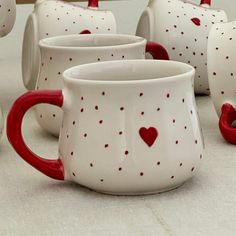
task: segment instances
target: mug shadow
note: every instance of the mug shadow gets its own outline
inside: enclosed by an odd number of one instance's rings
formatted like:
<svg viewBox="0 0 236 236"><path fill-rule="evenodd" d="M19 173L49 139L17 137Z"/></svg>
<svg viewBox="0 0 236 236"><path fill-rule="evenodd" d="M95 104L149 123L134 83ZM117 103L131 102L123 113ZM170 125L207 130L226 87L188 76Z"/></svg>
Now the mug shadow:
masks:
<svg viewBox="0 0 236 236"><path fill-rule="evenodd" d="M96 191L75 183L67 181L63 182L53 182L47 183L43 182L43 184L37 186L37 191L34 191L34 194L41 194L56 192L59 194L65 191L69 192L74 195L82 196L92 200L93 198L105 200L118 199L124 201L134 199L145 200L162 197L173 199L173 196L178 198L178 194L182 196L183 192L188 193L188 192L199 191L202 189L201 184L204 183L202 180L200 185L199 182L199 177L197 181L196 178L193 178L179 186L171 190L159 193L150 194L144 195L146 194L136 195L113 195Z"/></svg>

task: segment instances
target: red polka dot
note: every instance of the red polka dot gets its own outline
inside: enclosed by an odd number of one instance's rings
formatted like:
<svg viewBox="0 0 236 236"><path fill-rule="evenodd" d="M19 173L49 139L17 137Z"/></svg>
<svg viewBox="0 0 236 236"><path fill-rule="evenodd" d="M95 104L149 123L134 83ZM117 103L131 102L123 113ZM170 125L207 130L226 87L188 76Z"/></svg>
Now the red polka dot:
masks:
<svg viewBox="0 0 236 236"><path fill-rule="evenodd" d="M118 170L121 171L122 171L122 168L120 166Z"/></svg>
<svg viewBox="0 0 236 236"><path fill-rule="evenodd" d="M120 107L120 110L123 111L124 109L124 107Z"/></svg>
<svg viewBox="0 0 236 236"><path fill-rule="evenodd" d="M103 122L103 120L100 120L99 123L102 124Z"/></svg>
<svg viewBox="0 0 236 236"><path fill-rule="evenodd" d="M140 176L143 176L145 174L142 172L140 172Z"/></svg>
<svg viewBox="0 0 236 236"><path fill-rule="evenodd" d="M144 112L141 112L141 115L144 115Z"/></svg>
<svg viewBox="0 0 236 236"><path fill-rule="evenodd" d="M98 110L98 106L96 104L95 109L96 110Z"/></svg>
<svg viewBox="0 0 236 236"><path fill-rule="evenodd" d="M104 147L107 148L110 146L107 144L105 144Z"/></svg>
<svg viewBox="0 0 236 236"><path fill-rule="evenodd" d="M122 135L124 133L121 131L120 130L119 135Z"/></svg>
<svg viewBox="0 0 236 236"><path fill-rule="evenodd" d="M170 96L169 92L166 96L168 99Z"/></svg>
<svg viewBox="0 0 236 236"><path fill-rule="evenodd" d="M83 112L84 110L82 107L80 111Z"/></svg>
<svg viewBox="0 0 236 236"><path fill-rule="evenodd" d="M221 91L222 96L224 93L224 91Z"/></svg>
<svg viewBox="0 0 236 236"><path fill-rule="evenodd" d="M157 111L160 111L160 108L157 108Z"/></svg>
<svg viewBox="0 0 236 236"><path fill-rule="evenodd" d="M157 163L158 167L160 165L160 161L158 161Z"/></svg>
<svg viewBox="0 0 236 236"><path fill-rule="evenodd" d="M142 97L143 95L143 93L140 93L139 96Z"/></svg>
<svg viewBox="0 0 236 236"><path fill-rule="evenodd" d="M130 154L129 153L126 149L125 154L126 155Z"/></svg>
<svg viewBox="0 0 236 236"><path fill-rule="evenodd" d="M177 139L175 143L178 144L179 142Z"/></svg>

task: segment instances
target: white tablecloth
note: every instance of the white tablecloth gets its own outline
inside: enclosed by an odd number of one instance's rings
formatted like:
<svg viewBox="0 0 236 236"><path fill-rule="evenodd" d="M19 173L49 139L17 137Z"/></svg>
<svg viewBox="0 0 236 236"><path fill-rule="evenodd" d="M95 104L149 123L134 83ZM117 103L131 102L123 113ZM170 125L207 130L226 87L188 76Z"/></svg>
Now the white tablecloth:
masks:
<svg viewBox="0 0 236 236"><path fill-rule="evenodd" d="M32 168L21 159L17 155L10 146L4 133L0 146L0 235L25 235L61 236L68 235L85 236L89 235L116 236L120 235L125 236L142 235L147 236L158 235L194 235L236 235L236 147L225 143L218 131L216 115L209 97L198 97L197 102L206 145L203 165L197 176L178 189L167 193L157 195L133 197L125 197L109 196L97 193L68 182L57 182L46 177ZM0 62L1 73L0 100L4 109L5 116L14 99L25 91L21 81L20 66L19 62ZM26 115L24 123L24 135L27 142L34 151L49 158L55 157L57 153L57 139L43 132L36 123L32 110Z"/></svg>

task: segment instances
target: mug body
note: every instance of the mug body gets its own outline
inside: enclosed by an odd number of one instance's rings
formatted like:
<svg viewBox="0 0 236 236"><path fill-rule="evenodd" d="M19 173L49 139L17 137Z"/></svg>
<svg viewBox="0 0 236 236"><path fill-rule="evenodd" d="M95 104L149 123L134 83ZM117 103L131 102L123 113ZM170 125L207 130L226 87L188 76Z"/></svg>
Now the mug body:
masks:
<svg viewBox="0 0 236 236"><path fill-rule="evenodd" d="M8 34L12 29L14 25L16 16L16 5L15 0L0 0L0 21L0 37L2 37Z"/></svg>
<svg viewBox="0 0 236 236"><path fill-rule="evenodd" d="M64 73L65 87L63 91L64 99L63 109L64 113L59 144L59 157L63 164L65 172L65 179L71 180L95 190L107 193L118 194L143 194L160 192L175 188L190 178L198 171L202 158L203 144L196 107L192 83L194 75L194 69L190 66L177 62L167 61L139 60L121 61L97 63L75 67L68 70Z"/></svg>
<svg viewBox="0 0 236 236"><path fill-rule="evenodd" d="M195 82L195 92L198 94L209 94L209 87L207 73L207 45L209 32L213 24L220 22L227 22L227 17L224 11L209 8L205 5L196 5L178 0L152 0L146 10L141 17L137 30L137 35L147 38L149 40L156 40L166 47L171 59L174 60L191 64L196 69Z"/></svg>
<svg viewBox="0 0 236 236"><path fill-rule="evenodd" d="M53 0L37 0L34 11L28 18L25 29L22 53L22 67L23 81L27 89L35 89L36 81L39 72L40 56L38 45L39 40L50 37L62 35L79 34L86 31L92 33L103 33L105 34L116 33L116 21L113 12L90 7L86 8L82 7L76 4Z"/></svg>
<svg viewBox="0 0 236 236"><path fill-rule="evenodd" d="M235 82L236 74L235 62L236 60L236 50L234 42L236 38L236 22L232 22L228 23L222 24L217 24L212 27L209 37L208 50L208 74L210 87L211 91L211 96L217 113L220 117L222 107L225 103L229 103L236 107L236 101L235 97L236 93L236 80Z"/></svg>
<svg viewBox="0 0 236 236"><path fill-rule="evenodd" d="M121 35L114 35L93 34L89 35L73 35L48 38L40 41L41 57L41 65L36 88L37 90L50 89L59 89L63 88L62 73L67 69L73 66L87 63L103 61L116 60L139 59L144 59L145 57L146 40L137 36ZM59 134L62 117L62 111L57 107L43 104L36 107L36 114L37 120L41 127L52 134L58 136Z"/></svg>

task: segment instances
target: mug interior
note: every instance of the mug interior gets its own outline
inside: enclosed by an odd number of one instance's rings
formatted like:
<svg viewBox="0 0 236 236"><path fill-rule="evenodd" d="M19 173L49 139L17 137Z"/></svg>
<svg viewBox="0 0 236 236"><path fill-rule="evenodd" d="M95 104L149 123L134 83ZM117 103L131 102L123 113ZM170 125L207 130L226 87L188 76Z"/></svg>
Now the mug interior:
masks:
<svg viewBox="0 0 236 236"><path fill-rule="evenodd" d="M86 34L82 35L76 35L58 36L41 40L39 44L41 46L53 48L53 47L60 48L66 47L67 49L68 47L75 48L85 48L87 49L92 47L92 48L96 47L97 48L126 45L142 43L146 41L145 39L137 36L128 35L116 34Z"/></svg>
<svg viewBox="0 0 236 236"><path fill-rule="evenodd" d="M146 60L140 59L142 60L111 61L95 63L87 64L74 67L69 69L64 72L64 79L73 82L85 82L89 83L94 82L111 82L109 83L124 82L131 83L139 81L140 82L145 82L155 80L166 80L166 78L173 79L179 79L194 75L194 68L187 64L179 62L174 61L154 60Z"/></svg>

